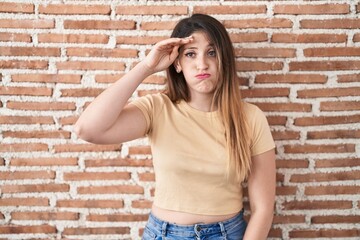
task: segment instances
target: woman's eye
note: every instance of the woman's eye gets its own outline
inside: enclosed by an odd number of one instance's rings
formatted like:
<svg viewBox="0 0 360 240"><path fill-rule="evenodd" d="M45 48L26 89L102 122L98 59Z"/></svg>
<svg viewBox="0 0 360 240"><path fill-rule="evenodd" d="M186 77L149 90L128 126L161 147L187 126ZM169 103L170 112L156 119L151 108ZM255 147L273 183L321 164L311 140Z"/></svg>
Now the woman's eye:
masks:
<svg viewBox="0 0 360 240"><path fill-rule="evenodd" d="M190 57L194 57L195 55L195 53L191 52L187 52L189 53L185 53L185 56Z"/></svg>
<svg viewBox="0 0 360 240"><path fill-rule="evenodd" d="M215 50L210 50L208 53L209 56L216 56L216 54Z"/></svg>

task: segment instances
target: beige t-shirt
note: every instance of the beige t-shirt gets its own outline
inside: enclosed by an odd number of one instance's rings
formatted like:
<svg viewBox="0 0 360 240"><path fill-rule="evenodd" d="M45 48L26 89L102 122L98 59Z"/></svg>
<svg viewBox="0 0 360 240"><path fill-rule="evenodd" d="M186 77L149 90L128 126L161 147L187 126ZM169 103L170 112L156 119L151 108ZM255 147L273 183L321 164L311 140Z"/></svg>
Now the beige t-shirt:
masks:
<svg viewBox="0 0 360 240"><path fill-rule="evenodd" d="M151 145L156 182L154 204L159 207L165 209L195 214L214 215L221 215L235 213L241 210L243 206L242 186L233 178L226 178L226 155L224 129L217 111L211 112L205 112L197 110L188 105L185 101L175 104L164 94L159 93L139 98L131 102L142 111L146 120L147 132ZM265 116L259 108L246 102L244 107L250 128L251 140L251 156L258 155L274 148L274 142Z"/></svg>

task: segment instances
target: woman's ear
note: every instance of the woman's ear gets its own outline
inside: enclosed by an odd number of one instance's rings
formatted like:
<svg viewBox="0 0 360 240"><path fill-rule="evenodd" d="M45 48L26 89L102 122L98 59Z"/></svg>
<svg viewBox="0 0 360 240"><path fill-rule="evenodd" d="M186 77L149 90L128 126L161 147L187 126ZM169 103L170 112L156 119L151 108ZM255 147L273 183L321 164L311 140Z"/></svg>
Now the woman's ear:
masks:
<svg viewBox="0 0 360 240"><path fill-rule="evenodd" d="M182 70L179 60L179 58L177 58L174 62L173 64L175 68L177 73L180 73Z"/></svg>

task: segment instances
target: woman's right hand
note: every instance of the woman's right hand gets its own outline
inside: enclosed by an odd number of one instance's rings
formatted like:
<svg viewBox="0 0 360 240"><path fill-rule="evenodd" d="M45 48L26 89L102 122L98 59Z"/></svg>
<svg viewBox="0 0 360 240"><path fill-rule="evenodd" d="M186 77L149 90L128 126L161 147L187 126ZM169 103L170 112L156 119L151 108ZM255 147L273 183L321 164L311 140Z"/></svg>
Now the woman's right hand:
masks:
<svg viewBox="0 0 360 240"><path fill-rule="evenodd" d="M146 57L143 61L143 63L148 69L151 73L154 73L165 70L167 68L174 62L178 55L178 50L181 46L190 42L194 39L190 36L185 38L171 38L161 41L154 45L154 46Z"/></svg>

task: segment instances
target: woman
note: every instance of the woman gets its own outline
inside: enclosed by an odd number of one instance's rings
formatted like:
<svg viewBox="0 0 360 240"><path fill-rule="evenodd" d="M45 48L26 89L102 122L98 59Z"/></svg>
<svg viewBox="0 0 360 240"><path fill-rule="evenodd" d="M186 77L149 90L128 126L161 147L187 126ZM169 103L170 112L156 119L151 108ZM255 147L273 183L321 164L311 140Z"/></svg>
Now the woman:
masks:
<svg viewBox="0 0 360 240"><path fill-rule="evenodd" d="M148 136L151 144L156 182L156 192L150 216L144 231L143 239L242 239L250 240L266 239L272 221L275 193L275 162L274 143L264 114L255 106L241 100L238 81L236 76L234 52L230 39L223 25L213 17L196 13L188 18L181 20L176 26L170 38L157 43L143 60L118 81L98 96L84 111L75 125L75 130L78 136L87 141L99 144L114 144ZM166 93L147 95L128 104L129 98L145 78L152 74L166 69L168 77ZM251 211L251 217L247 225L243 218L243 201L241 183L247 180Z"/></svg>

